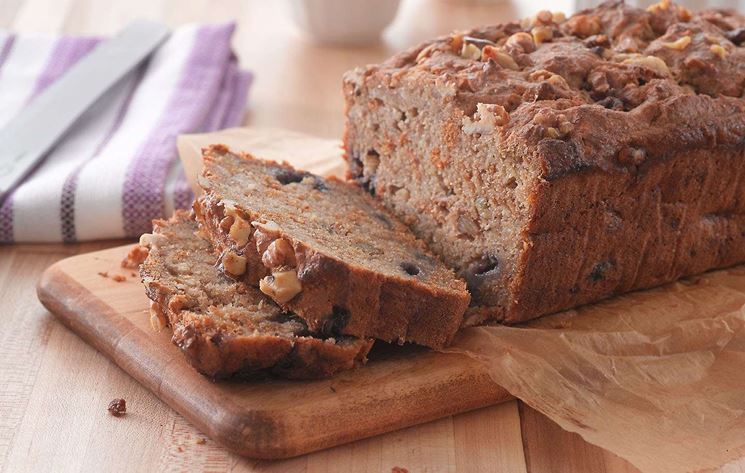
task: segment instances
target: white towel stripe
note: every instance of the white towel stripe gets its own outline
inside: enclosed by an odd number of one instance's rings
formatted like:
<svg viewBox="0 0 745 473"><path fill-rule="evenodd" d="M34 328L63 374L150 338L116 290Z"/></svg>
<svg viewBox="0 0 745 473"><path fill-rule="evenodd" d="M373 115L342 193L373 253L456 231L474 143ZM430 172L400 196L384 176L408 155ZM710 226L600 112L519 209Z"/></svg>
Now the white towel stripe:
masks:
<svg viewBox="0 0 745 473"><path fill-rule="evenodd" d="M80 174L75 202L77 236L79 240L89 240L124 236L122 217L122 191L125 175L132 156L154 127L168 103L171 93L175 88L180 77L179 73L186 63L193 45L196 29L195 25L178 29L152 58L144 77L133 97L121 127L97 157L86 165Z"/></svg>

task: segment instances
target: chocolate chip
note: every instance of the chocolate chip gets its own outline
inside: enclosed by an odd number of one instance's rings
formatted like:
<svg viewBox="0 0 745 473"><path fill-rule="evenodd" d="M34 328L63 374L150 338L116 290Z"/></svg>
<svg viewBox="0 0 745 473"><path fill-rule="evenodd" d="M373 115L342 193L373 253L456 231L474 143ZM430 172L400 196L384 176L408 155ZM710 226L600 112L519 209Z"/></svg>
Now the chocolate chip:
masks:
<svg viewBox="0 0 745 473"><path fill-rule="evenodd" d="M347 324L350 315L348 310L342 307L334 305L332 309L332 314L323 323L321 327L321 332L326 335L334 336L338 336Z"/></svg>
<svg viewBox="0 0 745 473"><path fill-rule="evenodd" d="M328 191L329 189L325 181L319 177L316 177L314 183L313 188L319 191L324 192Z"/></svg>
<svg viewBox="0 0 745 473"><path fill-rule="evenodd" d="M499 276L500 271L498 258L494 255L486 254L481 258L471 263L465 271L465 277L468 288L472 293L475 299L480 299L480 289L484 286L495 281Z"/></svg>
<svg viewBox="0 0 745 473"><path fill-rule="evenodd" d="M604 261L596 264L593 268L588 277L588 279L594 282L600 281L604 278L606 271L612 267L613 263L609 261Z"/></svg>
<svg viewBox="0 0 745 473"><path fill-rule="evenodd" d="M122 417L126 412L126 401L120 398L116 398L111 401L108 406L108 410L110 414L116 417Z"/></svg>
<svg viewBox="0 0 745 473"><path fill-rule="evenodd" d="M300 171L292 169L284 168L276 168L271 172L274 176L281 184L286 185L293 183L297 183L301 182L304 178L312 175L309 173Z"/></svg>
<svg viewBox="0 0 745 473"><path fill-rule="evenodd" d="M741 27L725 33L725 37L739 47L745 40L745 27Z"/></svg>
<svg viewBox="0 0 745 473"><path fill-rule="evenodd" d="M623 101L616 97L608 96L599 101L598 100L598 104L606 108L611 110L622 111L624 110L624 106Z"/></svg>
<svg viewBox="0 0 745 473"><path fill-rule="evenodd" d="M375 212L374 211L373 216L382 223L384 227L390 230L392 230L394 226L390 219L384 214L380 212Z"/></svg>
<svg viewBox="0 0 745 473"><path fill-rule="evenodd" d="M415 276L419 274L420 270L419 266L413 263L409 262L404 262L400 264L401 269L409 275L411 276Z"/></svg>

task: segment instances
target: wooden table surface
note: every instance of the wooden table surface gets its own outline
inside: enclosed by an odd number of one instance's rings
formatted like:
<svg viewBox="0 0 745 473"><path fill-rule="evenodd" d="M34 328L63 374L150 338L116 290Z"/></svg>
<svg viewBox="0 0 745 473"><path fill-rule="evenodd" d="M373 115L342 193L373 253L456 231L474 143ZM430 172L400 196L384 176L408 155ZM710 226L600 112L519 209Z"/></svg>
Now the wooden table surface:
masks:
<svg viewBox="0 0 745 473"><path fill-rule="evenodd" d="M66 245L21 245L0 247L0 471L283 471L301 472L310 471L379 472L402 466L412 472L434 471L573 472L631 472L636 470L625 461L566 432L540 414L519 402L510 402L286 461L272 462L243 459L213 444L179 415L55 320L37 301L34 287L43 269L62 258L123 243L119 241ZM458 28L516 18L536 11L542 2L511 4L470 4L439 0L404 0L398 17L379 45L363 48L332 48L313 45L299 35L288 18L285 1L239 0L0 0L0 27L23 31L110 34L138 16L159 19L175 26L184 22L237 20L239 27L233 44L243 66L256 72L245 123L251 125L284 127L328 137L340 137L343 122L340 74L356 65L378 61L417 41ZM127 399L128 413L124 418L112 418L105 409L115 396ZM745 461L726 470L745 472Z"/></svg>

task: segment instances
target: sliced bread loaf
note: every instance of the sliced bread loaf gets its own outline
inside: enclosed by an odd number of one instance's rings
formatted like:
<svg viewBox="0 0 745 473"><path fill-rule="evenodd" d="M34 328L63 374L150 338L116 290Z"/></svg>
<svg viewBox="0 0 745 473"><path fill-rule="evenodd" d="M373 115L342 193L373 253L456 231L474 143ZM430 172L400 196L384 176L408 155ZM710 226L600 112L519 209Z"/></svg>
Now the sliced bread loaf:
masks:
<svg viewBox="0 0 745 473"><path fill-rule="evenodd" d="M197 235L198 225L184 212L179 212L169 220L154 221L154 232L143 236L142 243L149 248L149 253L140 270L148 297L152 300L151 314L153 325L159 328L169 324L173 329L173 341L196 369L207 376L222 377L268 372L291 378L312 378L327 377L365 362L373 340L348 337L324 338L312 336L304 321L292 314L283 313L279 307L255 288L225 276L215 266L217 257L209 243Z"/></svg>
<svg viewBox="0 0 745 473"><path fill-rule="evenodd" d="M283 164L232 153L224 146L218 145L204 149L204 169L199 181L205 192L195 203L196 218L222 253L221 266L226 273L256 285L286 310L291 310L307 321L310 330L332 335L344 334L400 342L408 341L432 347L441 347L449 343L459 326L470 299L464 282L434 256L408 229L359 187L334 179L325 179Z"/></svg>

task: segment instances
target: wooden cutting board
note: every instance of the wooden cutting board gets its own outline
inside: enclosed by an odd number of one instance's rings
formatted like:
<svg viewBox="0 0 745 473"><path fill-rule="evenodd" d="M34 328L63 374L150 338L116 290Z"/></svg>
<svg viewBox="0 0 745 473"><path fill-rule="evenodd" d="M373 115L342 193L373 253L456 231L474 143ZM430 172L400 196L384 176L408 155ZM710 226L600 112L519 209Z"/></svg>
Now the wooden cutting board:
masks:
<svg viewBox="0 0 745 473"><path fill-rule="evenodd" d="M120 263L130 247L125 246L64 259L46 270L37 286L40 301L67 326L109 358L218 443L242 455L265 459L286 458L512 399L507 392L493 383L481 365L465 356L438 353L412 346L375 345L367 366L321 381L292 381L268 379L245 382L213 382L193 370L170 340L170 330L155 332L149 325L148 302L138 276L132 271L121 268Z"/></svg>

